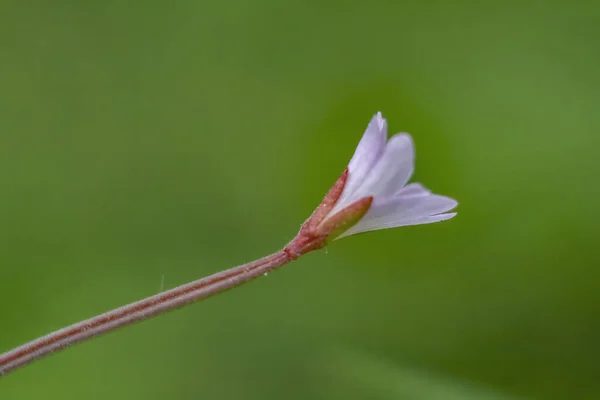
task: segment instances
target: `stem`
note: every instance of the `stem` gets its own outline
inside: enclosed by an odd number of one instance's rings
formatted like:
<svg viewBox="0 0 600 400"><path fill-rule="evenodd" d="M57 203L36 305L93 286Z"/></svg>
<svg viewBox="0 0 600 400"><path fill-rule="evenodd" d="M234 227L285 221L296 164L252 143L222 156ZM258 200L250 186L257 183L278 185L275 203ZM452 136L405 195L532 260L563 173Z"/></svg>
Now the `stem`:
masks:
<svg viewBox="0 0 600 400"><path fill-rule="evenodd" d="M345 221L336 220L334 226L325 225L326 229L322 230L323 222L336 204L344 189L349 172L347 167L315 211L303 224L297 236L280 251L255 261L223 271L124 306L53 332L0 355L0 377L62 349L102 335L142 320L147 319L219 293L240 285L288 263L311 251L324 247L333 229Z"/></svg>
<svg viewBox="0 0 600 400"><path fill-rule="evenodd" d="M61 329L32 341L0 355L0 376L4 375L64 348L102 335L142 320L147 319L232 288L240 285L288 263L300 255L293 245L273 254L252 262L226 270L124 306L94 317Z"/></svg>

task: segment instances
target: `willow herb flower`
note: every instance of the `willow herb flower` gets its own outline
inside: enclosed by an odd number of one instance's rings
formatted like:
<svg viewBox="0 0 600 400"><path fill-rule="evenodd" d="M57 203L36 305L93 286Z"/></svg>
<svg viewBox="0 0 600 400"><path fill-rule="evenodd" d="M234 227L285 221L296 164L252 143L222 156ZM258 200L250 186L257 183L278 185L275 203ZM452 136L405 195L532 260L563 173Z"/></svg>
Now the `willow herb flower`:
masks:
<svg viewBox="0 0 600 400"><path fill-rule="evenodd" d="M414 170L414 144L409 134L399 133L387 140L387 122L378 112L370 122L348 166L310 217L305 221L296 237L281 250L265 257L179 286L71 325L17 347L0 355L0 377L39 359L76 344L208 297L248 282L283 266L310 251L324 247L331 240L363 232L394 227L439 222L453 217L456 213L448 213L458 204L454 199L433 194L418 183L407 184Z"/></svg>
<svg viewBox="0 0 600 400"><path fill-rule="evenodd" d="M329 241L364 232L403 226L433 223L446 220L455 216L456 212L449 212L457 206L458 202L449 197L433 194L419 183L407 184L414 171L415 150L413 140L408 133L398 133L388 139L387 122L379 112L372 118L345 171L316 210L305 223L294 241L300 246L291 246L300 255L308 251L322 247Z"/></svg>

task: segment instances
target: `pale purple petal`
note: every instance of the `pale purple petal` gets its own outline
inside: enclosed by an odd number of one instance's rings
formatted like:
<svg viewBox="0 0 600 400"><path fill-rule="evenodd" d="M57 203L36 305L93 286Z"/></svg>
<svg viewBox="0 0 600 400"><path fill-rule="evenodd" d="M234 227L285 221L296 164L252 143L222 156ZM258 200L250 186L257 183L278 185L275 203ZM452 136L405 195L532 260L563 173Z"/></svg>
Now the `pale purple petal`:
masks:
<svg viewBox="0 0 600 400"><path fill-rule="evenodd" d="M420 183L411 183L399 189L394 195L394 197L407 196L423 196L430 195L431 191L422 186Z"/></svg>
<svg viewBox="0 0 600 400"><path fill-rule="evenodd" d="M362 196L371 195L375 197L385 198L393 196L399 189L403 187L410 178L414 169L414 145L410 134L397 134L390 138L386 145L382 155L373 167L366 178L356 190Z"/></svg>
<svg viewBox="0 0 600 400"><path fill-rule="evenodd" d="M348 165L349 175L343 191L335 206L331 212L333 214L357 200L353 195L361 184L370 173L372 169L385 150L387 138L387 122L379 111L371 120L357 147L353 156Z"/></svg>
<svg viewBox="0 0 600 400"><path fill-rule="evenodd" d="M338 237L339 238L363 232L402 226L423 224L443 221L453 217L456 213L441 214L454 209L458 203L453 199L444 196L436 195L430 195L428 196L404 196L391 199L382 200L375 199L369 210L361 220L355 225Z"/></svg>
<svg viewBox="0 0 600 400"><path fill-rule="evenodd" d="M386 146L387 134L387 122L379 111L371 120L357 147L353 156L348 165L349 175L346 187L348 193L352 192L364 179L384 151Z"/></svg>
<svg viewBox="0 0 600 400"><path fill-rule="evenodd" d="M392 215L399 215L408 217L433 215L449 211L456 207L458 203L454 199L444 196L432 194L428 196L402 196L389 199L375 199L372 204L369 210L363 219L376 219L387 218Z"/></svg>

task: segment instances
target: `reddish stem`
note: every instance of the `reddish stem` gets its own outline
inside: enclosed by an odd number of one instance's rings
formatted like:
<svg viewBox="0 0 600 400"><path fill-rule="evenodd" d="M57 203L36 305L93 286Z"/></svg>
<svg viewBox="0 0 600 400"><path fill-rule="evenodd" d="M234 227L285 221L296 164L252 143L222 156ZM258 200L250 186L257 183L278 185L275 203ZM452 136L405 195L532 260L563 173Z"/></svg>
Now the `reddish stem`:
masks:
<svg viewBox="0 0 600 400"><path fill-rule="evenodd" d="M149 318L224 291L254 279L272 270L282 266L297 258L303 250L292 244L278 252L250 263L229 269L124 306L64 328L32 341L0 355L0 376L4 375L30 363L53 353L59 350L118 329L142 320Z"/></svg>
<svg viewBox="0 0 600 400"><path fill-rule="evenodd" d="M311 251L324 247L331 230L337 226L339 217L335 226L324 225L326 229L320 228L323 221L336 203L344 188L348 173L347 168L325 197L321 204L303 225L297 236L282 250L271 255L249 263L223 271L141 300L64 328L32 341L0 355L0 377L6 374L62 349L107 333L145 319L150 318L240 285L286 264Z"/></svg>

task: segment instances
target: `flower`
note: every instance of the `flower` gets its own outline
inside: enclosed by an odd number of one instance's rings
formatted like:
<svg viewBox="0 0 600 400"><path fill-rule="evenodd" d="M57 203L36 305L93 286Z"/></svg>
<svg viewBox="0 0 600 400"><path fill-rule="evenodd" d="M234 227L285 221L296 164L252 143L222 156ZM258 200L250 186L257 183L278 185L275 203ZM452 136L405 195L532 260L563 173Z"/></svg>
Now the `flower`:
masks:
<svg viewBox="0 0 600 400"><path fill-rule="evenodd" d="M407 184L414 171L415 150L411 136L406 133L397 133L387 140L387 122L379 111L371 120L348 166L348 177L343 192L328 216L333 216L361 199L371 196L373 200L368 210L358 222L336 238L340 238L363 232L396 227L440 222L454 217L456 213L447 213L458 205L457 201L448 197L434 194L418 183Z"/></svg>
<svg viewBox="0 0 600 400"><path fill-rule="evenodd" d="M414 172L414 162L415 154L413 140L408 133L397 133L387 140L387 122L379 111L371 120L346 169L311 216L303 225L298 235L290 244L290 254L294 256L322 247L329 241L364 232L395 227L440 222L454 217L457 212L449 212L457 206L457 201L448 197L434 194L419 183L406 184Z"/></svg>

